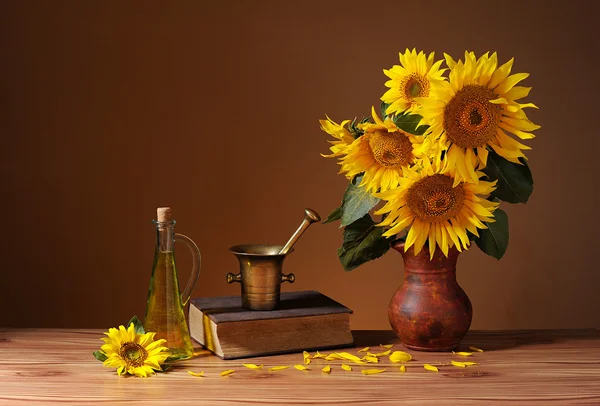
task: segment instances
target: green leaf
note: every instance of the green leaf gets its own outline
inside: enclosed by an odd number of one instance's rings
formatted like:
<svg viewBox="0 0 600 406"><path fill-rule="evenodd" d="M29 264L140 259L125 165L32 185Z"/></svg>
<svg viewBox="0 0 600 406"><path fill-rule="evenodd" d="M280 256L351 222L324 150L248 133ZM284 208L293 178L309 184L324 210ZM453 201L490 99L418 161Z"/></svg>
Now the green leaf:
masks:
<svg viewBox="0 0 600 406"><path fill-rule="evenodd" d="M414 114L398 114L394 116L393 120L397 127L404 131L414 135L423 135L430 126L424 125L419 126L422 116Z"/></svg>
<svg viewBox="0 0 600 406"><path fill-rule="evenodd" d="M170 364L186 358L186 356L184 355L171 355L163 362L166 364Z"/></svg>
<svg viewBox="0 0 600 406"><path fill-rule="evenodd" d="M342 216L342 207L340 206L331 212L328 217L323 223L324 224L332 222L338 220L340 220Z"/></svg>
<svg viewBox="0 0 600 406"><path fill-rule="evenodd" d="M106 354L104 352L100 351L96 351L92 353L92 354L96 359L102 362L103 362L108 358Z"/></svg>
<svg viewBox="0 0 600 406"><path fill-rule="evenodd" d="M381 110L382 118L384 118L387 114L387 108L391 105L382 101L381 104Z"/></svg>
<svg viewBox="0 0 600 406"><path fill-rule="evenodd" d="M387 238L383 237L384 227L376 227L375 223L367 213L366 215L344 228L344 241L342 246L337 250L340 261L346 271L350 271L364 263L379 257L389 250L391 240Z"/></svg>
<svg viewBox="0 0 600 406"><path fill-rule="evenodd" d="M522 165L511 162L503 158L490 149L488 156L487 164L483 171L488 177L490 181L498 180L497 184L497 188L492 194L492 196L504 201L511 203L526 203L533 190L533 181L531 172L525 160L521 159Z"/></svg>
<svg viewBox="0 0 600 406"><path fill-rule="evenodd" d="M136 335L137 334L145 334L145 331L142 322L136 317L138 316L133 316L127 324L126 329L127 327L128 329L132 322L134 325Z"/></svg>
<svg viewBox="0 0 600 406"><path fill-rule="evenodd" d="M358 186L362 180L362 175L361 175L348 185L343 197L341 212L341 227L344 227L359 219L369 212L380 200L372 195L363 187Z"/></svg>
<svg viewBox="0 0 600 406"><path fill-rule="evenodd" d="M503 210L497 208L494 213L495 222L484 222L488 228L486 229L478 230L480 236L474 240L479 248L485 253L499 260L505 254L508 244L509 237L508 216Z"/></svg>

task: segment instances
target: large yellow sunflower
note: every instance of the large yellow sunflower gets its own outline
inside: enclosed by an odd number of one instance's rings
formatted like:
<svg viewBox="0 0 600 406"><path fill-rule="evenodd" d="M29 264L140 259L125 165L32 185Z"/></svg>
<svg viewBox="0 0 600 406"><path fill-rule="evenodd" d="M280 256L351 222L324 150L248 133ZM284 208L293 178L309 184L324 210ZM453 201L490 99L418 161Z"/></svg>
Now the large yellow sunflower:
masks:
<svg viewBox="0 0 600 406"><path fill-rule="evenodd" d="M495 188L495 182L480 181L477 183L455 182L455 172L447 163L440 166L423 161L424 165L419 172L411 168L405 170L398 188L376 195L387 202L376 214L389 214L379 225L391 227L382 235L388 237L398 234L403 230L409 228L406 238L405 251L414 245L415 256L421 251L424 245L428 241L431 258L437 245L447 257L450 246L455 246L460 251L469 247L468 231L479 237L477 229L488 228L483 222L494 222L493 213L499 204L483 199L480 195L489 195ZM482 172L477 172L477 176L483 176Z"/></svg>
<svg viewBox="0 0 600 406"><path fill-rule="evenodd" d="M522 151L532 149L520 143L505 132L509 132L522 139L529 139L534 137L531 131L541 128L528 119L523 109L529 107L538 108L532 103L521 104L515 101L527 96L531 88L516 85L530 75L526 73L510 74L513 63L513 59L499 67L496 52L489 57L487 53L476 59L474 52L465 52L465 62L461 61L455 62L449 55L445 55L450 71L448 82L443 82L436 94L436 98L418 98L422 105L420 113L423 117L423 122L430 125L429 135L439 140L447 151L446 159L457 169L457 181L477 182L478 178L475 170L482 169L487 163L489 146L499 155L512 162L520 163L519 158L526 158Z"/></svg>
<svg viewBox="0 0 600 406"><path fill-rule="evenodd" d="M119 326L119 328L111 328L105 334L108 336L101 339L106 343L100 349L108 358L102 363L107 367L117 368L118 375L129 374L144 377L154 374L154 370L162 370L161 366L170 355L167 348L161 344L167 343L165 339L154 340L155 333L151 332L143 334L136 334L134 323L131 323L127 329L123 326Z"/></svg>
<svg viewBox="0 0 600 406"><path fill-rule="evenodd" d="M385 191L397 187L401 178L403 169L418 162L427 152L426 146L423 142L424 137L411 135L399 129L388 116L382 121L378 116L373 107L372 109L373 123L367 123L359 124L359 128L365 133L345 148L340 159L341 168L340 173L344 173L348 179L353 179L356 175L364 173L360 186L364 186L368 192Z"/></svg>
<svg viewBox="0 0 600 406"><path fill-rule="evenodd" d="M350 122L350 120L345 120L338 124L336 123L328 117L326 120L319 120L322 130L336 138L336 141L329 141L332 145L330 148L332 154L328 155L320 154L324 157L335 157L343 154L347 146L351 144L355 139L354 137L347 128L347 126Z"/></svg>
<svg viewBox="0 0 600 406"><path fill-rule="evenodd" d="M446 69L440 69L442 59L434 63L434 53L432 52L427 56L421 51L417 54L415 48L411 51L407 49L404 54L400 53L399 57L401 65L394 65L390 70L384 70L385 75L391 78L384 84L389 88L381 98L382 101L391 105L387 109L387 114L406 111L412 113L418 112L421 103L414 98L425 98L431 96L437 88L445 79L442 75Z"/></svg>

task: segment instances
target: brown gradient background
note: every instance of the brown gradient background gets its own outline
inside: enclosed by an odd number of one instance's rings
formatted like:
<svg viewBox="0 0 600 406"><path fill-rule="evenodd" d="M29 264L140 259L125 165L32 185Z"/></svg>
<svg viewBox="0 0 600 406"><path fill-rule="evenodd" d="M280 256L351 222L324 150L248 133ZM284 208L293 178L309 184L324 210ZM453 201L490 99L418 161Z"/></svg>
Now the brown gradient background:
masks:
<svg viewBox="0 0 600 406"><path fill-rule="evenodd" d="M284 243L301 221L303 207L313 207L323 216L338 205L346 185L335 161L318 156L328 149L328 136L320 131L318 121L327 114L337 121L367 114L386 88L382 70L398 63L398 52L408 47L461 56L465 48L480 53L497 50L502 62L515 56L514 72L532 73L525 85L534 87L529 99L542 109L529 112L533 121L542 125L529 156L536 187L528 205L503 205L510 217L510 246L500 262L473 249L459 258L459 281L474 303L473 329L600 327L597 200L598 158L598 29L592 2L500 2L216 1L206 2L4 1L0 3L1 162L2 264L0 325L19 327L109 327L126 322L134 313L143 317L154 248L154 229L150 222L157 206L173 206L178 230L194 239L203 253L203 267L193 296L239 295L239 285L226 285L225 274L239 266L227 247L241 243ZM298 281L284 290L318 289L354 309L353 329L388 329L387 303L403 278L402 258L395 251L350 273L343 272L335 252L343 236L334 224L311 226L285 264L284 272L295 272ZM187 278L190 263L186 249L178 249L180 278Z"/></svg>

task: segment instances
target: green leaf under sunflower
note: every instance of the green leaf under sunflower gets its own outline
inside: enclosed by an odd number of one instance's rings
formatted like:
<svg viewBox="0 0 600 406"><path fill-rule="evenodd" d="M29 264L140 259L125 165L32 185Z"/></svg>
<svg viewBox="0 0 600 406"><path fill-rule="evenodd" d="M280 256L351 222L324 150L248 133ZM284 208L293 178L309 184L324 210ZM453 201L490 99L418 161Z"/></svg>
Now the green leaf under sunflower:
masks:
<svg viewBox="0 0 600 406"><path fill-rule="evenodd" d="M478 247L485 253L499 260L505 253L508 245L509 236L508 217L502 209L497 208L494 212L494 216L495 222L483 222L489 228L485 229L479 230L479 238L475 238L475 241Z"/></svg>
<svg viewBox="0 0 600 406"><path fill-rule="evenodd" d="M128 328L131 324L132 322L134 325L136 335L137 334L145 334L145 331L142 322L136 317L138 316L133 316L129 321L125 327Z"/></svg>
<svg viewBox="0 0 600 406"><path fill-rule="evenodd" d="M389 250L391 240L383 236L384 228L375 226L375 223L367 213L366 215L345 227L344 232L344 241L342 246L337 250L339 259L343 266L345 271L350 271L364 263L379 257Z"/></svg>
<svg viewBox="0 0 600 406"><path fill-rule="evenodd" d="M342 207L340 206L332 211L329 215L327 219L322 223L324 224L329 223L338 220L340 220L342 216Z"/></svg>
<svg viewBox="0 0 600 406"><path fill-rule="evenodd" d="M525 160L521 159L522 165L511 162L502 157L490 150L488 154L487 164L483 171L488 177L490 181L498 180L496 189L492 194L492 196L504 201L511 203L526 203L532 192L534 183L530 169Z"/></svg>
<svg viewBox="0 0 600 406"><path fill-rule="evenodd" d="M422 116L415 114L398 114L394 116L393 120L397 127L404 131L414 135L423 135L430 126L424 125L419 125L420 121L421 123Z"/></svg>
<svg viewBox="0 0 600 406"><path fill-rule="evenodd" d="M92 354L96 359L102 362L103 362L108 358L106 354L104 352L97 350L99 351L94 351Z"/></svg>
<svg viewBox="0 0 600 406"><path fill-rule="evenodd" d="M362 217L370 211L370 210L381 200L371 195L364 187L357 186L361 183L362 175L356 177L353 181L349 183L343 197L341 211L341 227L344 227L354 222Z"/></svg>

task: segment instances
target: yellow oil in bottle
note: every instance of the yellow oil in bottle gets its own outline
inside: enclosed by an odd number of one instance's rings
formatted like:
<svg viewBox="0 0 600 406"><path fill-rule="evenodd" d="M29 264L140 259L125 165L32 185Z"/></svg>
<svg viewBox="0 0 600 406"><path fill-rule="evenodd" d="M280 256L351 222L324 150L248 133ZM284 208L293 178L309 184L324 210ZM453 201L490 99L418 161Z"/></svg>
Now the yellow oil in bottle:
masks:
<svg viewBox="0 0 600 406"><path fill-rule="evenodd" d="M147 303L146 314L144 320L144 329L148 332L156 332L155 339L163 339L167 341L166 345L173 356L182 359L192 358L193 354L193 348L184 312L184 306L180 292L174 255L172 251L164 252L157 250L155 257Z"/></svg>

